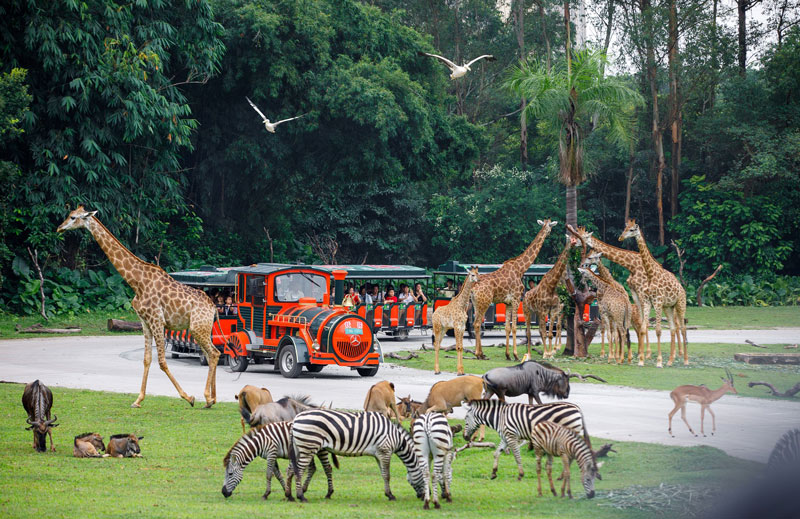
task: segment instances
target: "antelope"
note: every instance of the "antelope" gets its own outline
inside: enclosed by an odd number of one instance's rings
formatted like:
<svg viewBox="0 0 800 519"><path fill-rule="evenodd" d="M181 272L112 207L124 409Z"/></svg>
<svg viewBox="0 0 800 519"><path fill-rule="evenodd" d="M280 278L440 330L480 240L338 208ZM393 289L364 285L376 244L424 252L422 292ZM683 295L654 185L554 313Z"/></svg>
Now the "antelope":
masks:
<svg viewBox="0 0 800 519"><path fill-rule="evenodd" d="M265 404L273 402L272 396L269 390L265 388L261 388L251 385L245 385L234 398L239 402L240 414L242 414L241 421L243 436L245 433L245 422L243 409L246 409L251 415L259 405Z"/></svg>
<svg viewBox="0 0 800 519"><path fill-rule="evenodd" d="M689 430L694 436L698 436L693 430L686 418L686 405L688 401L693 401L701 404L701 433L705 438L704 427L704 419L705 411L708 410L712 417L712 434L713 436L716 428L715 421L715 416L710 407L711 404L720 398L729 391L737 395L738 393L734 386L733 377L729 369L725 369L727 377L720 377L723 381L723 385L719 388L713 391L703 385L683 385L674 389L670 394L675 406L669 413L668 417L669 421L669 434L674 437L672 433L672 419L675 413L680 409L682 419L686 424Z"/></svg>
<svg viewBox="0 0 800 519"><path fill-rule="evenodd" d="M395 388L393 383L386 381L381 381L372 386L368 392L364 404L364 410L367 412L379 412L391 419L393 414L399 423L403 422L395 402Z"/></svg>

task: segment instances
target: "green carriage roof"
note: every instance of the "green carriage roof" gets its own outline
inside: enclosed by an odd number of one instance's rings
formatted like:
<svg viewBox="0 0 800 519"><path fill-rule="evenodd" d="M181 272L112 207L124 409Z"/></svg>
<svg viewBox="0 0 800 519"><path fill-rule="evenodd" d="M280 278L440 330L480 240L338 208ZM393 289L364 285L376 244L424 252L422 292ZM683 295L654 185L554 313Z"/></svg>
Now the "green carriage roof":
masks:
<svg viewBox="0 0 800 519"><path fill-rule="evenodd" d="M378 264L368 265L320 265L315 267L328 271L339 270L344 270L348 272L347 279L362 279L366 280L375 279L427 279L431 277L425 268L407 265L382 265Z"/></svg>
<svg viewBox="0 0 800 519"><path fill-rule="evenodd" d="M446 275L451 274L462 275L466 275L466 271L473 266L477 266L480 274L485 274L493 272L502 267L502 264L477 264L469 263L461 264L457 261L451 260L440 265L433 273L435 275ZM526 276L542 276L550 270L553 266L552 264L534 264L529 267L527 271L522 275Z"/></svg>

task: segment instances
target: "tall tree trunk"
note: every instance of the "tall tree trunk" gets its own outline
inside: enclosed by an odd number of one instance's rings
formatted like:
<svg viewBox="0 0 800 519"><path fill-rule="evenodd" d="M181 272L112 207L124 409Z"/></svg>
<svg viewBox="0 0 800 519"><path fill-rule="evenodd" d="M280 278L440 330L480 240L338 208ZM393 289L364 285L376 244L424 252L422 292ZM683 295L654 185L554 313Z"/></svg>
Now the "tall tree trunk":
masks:
<svg viewBox="0 0 800 519"><path fill-rule="evenodd" d="M565 32L566 36L565 45L566 56L565 57L567 65L567 76L571 78L571 42L570 13L569 0L564 0L564 14Z"/></svg>
<svg viewBox="0 0 800 519"><path fill-rule="evenodd" d="M711 89L709 101L709 109L713 110L715 103L717 81L717 77L719 70L719 54L717 32L717 26L718 0L713 0L712 17L712 32L711 36L712 42L712 46L711 66L713 70L713 80L711 85Z"/></svg>
<svg viewBox="0 0 800 519"><path fill-rule="evenodd" d="M566 223L575 227L577 226L577 190L575 185L566 185Z"/></svg>
<svg viewBox="0 0 800 519"><path fill-rule="evenodd" d="M543 2L545 0L538 0L537 3L538 8L542 26L542 32L546 47L546 68L549 73L551 69L551 49L550 45L549 34L547 30L546 17Z"/></svg>
<svg viewBox="0 0 800 519"><path fill-rule="evenodd" d="M613 19L616 0L609 0L608 5L606 31L603 48L603 53L607 54L610 43L612 33ZM604 75L605 62L602 64L601 75Z"/></svg>
<svg viewBox="0 0 800 519"><path fill-rule="evenodd" d="M677 21L677 0L669 0L669 27L668 50L669 77L671 154L671 216L676 217L679 211L678 198L680 175L681 153L681 134L682 112L678 80L678 49L679 41Z"/></svg>
<svg viewBox="0 0 800 519"><path fill-rule="evenodd" d="M737 5L738 17L738 55L739 75L745 78L746 70L747 47L746 45L746 14L750 0L735 0Z"/></svg>
<svg viewBox="0 0 800 519"><path fill-rule="evenodd" d="M651 93L652 111L651 136L654 153L654 161L656 169L656 202L659 224L659 244L664 246L663 192L663 174L665 167L665 159L663 149L663 137L660 125L658 102L657 71L657 66L655 58L652 12L650 0L640 0L640 6L645 22L645 37L647 74Z"/></svg>
<svg viewBox="0 0 800 519"><path fill-rule="evenodd" d="M634 141L632 140L630 145L629 156L629 165L627 177L626 188L625 209L625 213L624 222L628 221L630 217L630 210L631 194L634 171L634 162L635 158L634 147Z"/></svg>
<svg viewBox="0 0 800 519"><path fill-rule="evenodd" d="M513 8L513 13L515 24L515 29L519 51L519 58L522 62L526 57L525 49L524 12L524 0L516 0L516 4ZM521 111L520 124L520 159L523 170L527 166L528 158L528 141L527 120L525 111L526 105L526 99L522 97L520 107Z"/></svg>

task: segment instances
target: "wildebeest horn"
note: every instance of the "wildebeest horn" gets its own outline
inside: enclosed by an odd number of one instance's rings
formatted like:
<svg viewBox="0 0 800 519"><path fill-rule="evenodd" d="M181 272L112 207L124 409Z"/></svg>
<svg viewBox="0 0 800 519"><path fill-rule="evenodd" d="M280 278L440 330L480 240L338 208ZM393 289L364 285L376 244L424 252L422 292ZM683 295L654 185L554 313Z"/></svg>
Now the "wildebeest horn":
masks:
<svg viewBox="0 0 800 519"><path fill-rule="evenodd" d="M57 415L55 415L53 419L49 420L48 420L43 424L46 426L50 426L54 427L59 425L61 424L54 424L55 421L57 421Z"/></svg>
<svg viewBox="0 0 800 519"><path fill-rule="evenodd" d="M31 419L29 418L27 418L26 421L29 425L35 425L36 423L35 421L31 421Z"/></svg>

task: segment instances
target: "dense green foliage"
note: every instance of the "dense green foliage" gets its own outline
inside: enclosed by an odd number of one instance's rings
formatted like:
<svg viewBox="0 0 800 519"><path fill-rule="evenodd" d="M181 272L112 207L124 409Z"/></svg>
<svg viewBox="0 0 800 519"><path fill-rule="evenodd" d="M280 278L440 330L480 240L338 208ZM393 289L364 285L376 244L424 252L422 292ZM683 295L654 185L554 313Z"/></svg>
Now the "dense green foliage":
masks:
<svg viewBox="0 0 800 519"><path fill-rule="evenodd" d="M751 58L745 75L735 67L736 35L701 5L691 0L679 9L682 152L679 213L667 223L667 242L658 245L650 111L652 107L642 50L648 41L656 45L656 83L662 114L669 112L666 53L667 1L654 2L645 25L637 3L623 2L610 20L626 74L613 73L616 63L592 68L599 104L554 111L549 124L540 107L561 105L574 94L537 101L535 81L514 93L505 88L511 69L533 56L555 79L564 75L564 27L560 3L513 0L510 15L486 2L311 0L302 3L261 0L138 1L124 4L97 1L53 3L15 0L0 5L0 178L7 188L0 198L0 304L11 311L31 311L38 284L28 249L38 254L49 304L59 313L119 300L119 292L86 272L107 269L104 256L86 233L55 234L54 229L71 207L84 202L137 255L171 270L199 264L239 264L259 261L405 263L434 267L446 260L500 262L519 253L535 234L538 217L565 221L564 187L557 180L565 114L580 140L585 181L574 192L579 221L607 242L615 242L626 210L626 187L630 184L630 215L640 222L654 254L675 272L679 265L670 237L685 250L685 282L693 287L722 262L719 285L771 288L777 275L800 275L800 27L783 28L781 43L770 42L762 32L749 35L761 53ZM452 82L440 61L417 55L418 51L435 52L461 62L489 52L498 60L478 62L467 76ZM272 121L303 114L303 118L279 126L276 134L268 133L244 98L249 96ZM520 164L520 96L527 100L527 164ZM797 302L788 294L730 298L711 296L710 301ZM634 111L622 109L638 96L598 86L605 82L637 89L648 102ZM538 261L552 261L559 241L551 237ZM619 132L630 117L637 123L633 132ZM603 13L607 4L596 1L588 10ZM102 297L85 293L91 286L105 291ZM592 50L576 53L575 60L600 53ZM670 149L665 184L670 184ZM65 287L75 282L75 299Z"/></svg>

